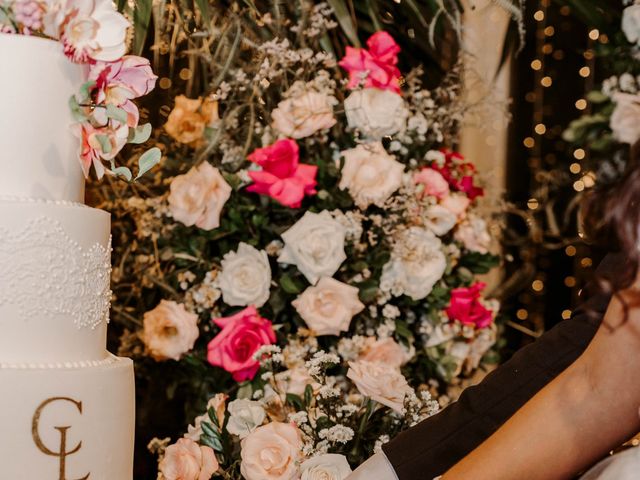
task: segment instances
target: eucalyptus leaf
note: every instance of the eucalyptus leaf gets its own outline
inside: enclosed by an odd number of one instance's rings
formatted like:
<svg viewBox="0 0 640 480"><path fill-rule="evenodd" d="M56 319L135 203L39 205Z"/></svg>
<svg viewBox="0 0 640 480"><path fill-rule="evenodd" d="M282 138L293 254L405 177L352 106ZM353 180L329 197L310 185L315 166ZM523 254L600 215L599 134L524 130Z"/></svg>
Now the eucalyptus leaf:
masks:
<svg viewBox="0 0 640 480"><path fill-rule="evenodd" d="M107 104L106 111L107 117L117 121L125 125L127 121L127 112L123 109L112 104Z"/></svg>
<svg viewBox="0 0 640 480"><path fill-rule="evenodd" d="M152 132L152 128L150 123L146 123L135 128L131 128L129 131L128 143L137 144L142 144L148 140Z"/></svg>
<svg viewBox="0 0 640 480"><path fill-rule="evenodd" d="M101 135L99 134L94 136L99 143L101 148L101 151L105 154L109 154L112 150L112 146L108 136L106 135Z"/></svg>
<svg viewBox="0 0 640 480"><path fill-rule="evenodd" d="M112 169L111 171L114 175L119 176L123 178L129 183L132 179L132 174L129 168L123 166Z"/></svg>
<svg viewBox="0 0 640 480"><path fill-rule="evenodd" d="M219 437L219 431L211 424L207 422L203 421L202 423L201 421L201 427L203 431L206 435L210 437L217 438Z"/></svg>
<svg viewBox="0 0 640 480"><path fill-rule="evenodd" d="M96 81L91 80L82 84L79 90L79 92L80 98L84 100L89 99L90 95L89 93L92 88L96 85Z"/></svg>
<svg viewBox="0 0 640 480"><path fill-rule="evenodd" d="M140 156L138 163L139 167L139 171L135 179L137 180L156 165L158 164L161 158L161 150L157 147L153 147Z"/></svg>
<svg viewBox="0 0 640 480"><path fill-rule="evenodd" d="M87 118L82 108L79 104L75 96L73 94L69 99L68 103L71 111L74 118L77 122L84 122Z"/></svg>

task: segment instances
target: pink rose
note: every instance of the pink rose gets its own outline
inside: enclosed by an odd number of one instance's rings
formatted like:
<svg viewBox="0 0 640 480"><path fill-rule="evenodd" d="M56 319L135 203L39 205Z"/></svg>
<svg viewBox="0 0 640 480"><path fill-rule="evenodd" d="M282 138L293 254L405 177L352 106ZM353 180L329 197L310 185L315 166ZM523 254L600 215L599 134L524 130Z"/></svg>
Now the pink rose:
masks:
<svg viewBox="0 0 640 480"><path fill-rule="evenodd" d="M231 373L234 379L238 382L253 379L259 368L259 361L252 357L261 346L275 343L276 337L271 322L259 315L255 307L251 306L230 317L213 319L213 322L223 330L209 342L208 349L208 360L211 365L220 367Z"/></svg>
<svg viewBox="0 0 640 480"><path fill-rule="evenodd" d="M398 412L402 412L405 397L412 391L405 378L398 369L393 366L376 362L360 361L350 361L347 373L347 377L354 382L358 390L362 395L370 398Z"/></svg>
<svg viewBox="0 0 640 480"><path fill-rule="evenodd" d="M389 337L388 338L375 340L371 338L372 341L368 342L364 350L358 358L358 360L389 365L398 369L407 363L411 359L412 355L406 348L399 344L393 338Z"/></svg>
<svg viewBox="0 0 640 480"><path fill-rule="evenodd" d="M443 177L441 173L431 168L423 168L422 170L414 175L414 181L416 184L420 184L424 186L423 195L433 196L439 199L445 198L449 193L449 184L445 178Z"/></svg>
<svg viewBox="0 0 640 480"><path fill-rule="evenodd" d="M466 211L470 204L470 199L463 194L457 193L446 196L442 201L441 199L441 206L445 208L453 214L459 219L463 219L466 215Z"/></svg>
<svg viewBox="0 0 640 480"><path fill-rule="evenodd" d="M467 325L472 325L478 328L485 328L491 325L493 321L493 312L482 304L480 300L481 299L480 292L485 288L486 284L478 282L470 287L465 287L457 288L452 290L450 304L446 312L451 321L457 320Z"/></svg>
<svg viewBox="0 0 640 480"><path fill-rule="evenodd" d="M365 80L364 86L394 91L399 94L401 73L397 67L398 60L397 56L401 49L387 32L381 31L372 35L367 42L368 49L347 47L345 56L339 63L349 74L350 78L348 88L353 89L357 88L363 79Z"/></svg>
<svg viewBox="0 0 640 480"><path fill-rule="evenodd" d="M198 166L191 169L186 174L175 177L172 181L170 187L170 194L168 198L169 208L174 219L188 226L195 225L204 230L211 230L219 227L221 211L231 194L232 189L225 180L218 170L207 162L204 162Z"/></svg>
<svg viewBox="0 0 640 480"><path fill-rule="evenodd" d="M183 305L173 301L161 300L158 306L152 310L145 313L143 319L143 334L142 338L151 356L157 361L170 359L179 360L183 354L191 350L199 335L199 330L197 326L198 316L185 310Z"/></svg>
<svg viewBox="0 0 640 480"><path fill-rule="evenodd" d="M247 480L293 480L299 478L298 463L302 458L302 450L303 444L300 432L294 424L275 422L271 422L266 425L259 427L241 441L241 474Z"/></svg>
<svg viewBox="0 0 640 480"><path fill-rule="evenodd" d="M209 480L218 469L219 465L214 452L212 448L199 445L192 440L185 438L181 438L175 444L171 445L166 449L164 457L159 465L159 469L166 480Z"/></svg>
<svg viewBox="0 0 640 480"><path fill-rule="evenodd" d="M317 166L299 163L299 149L297 143L290 139L282 139L267 147L257 149L247 157L251 161L263 168L259 171L248 171L249 175L254 183L248 187L247 191L269 196L285 206L293 208L299 208L305 195L315 195Z"/></svg>

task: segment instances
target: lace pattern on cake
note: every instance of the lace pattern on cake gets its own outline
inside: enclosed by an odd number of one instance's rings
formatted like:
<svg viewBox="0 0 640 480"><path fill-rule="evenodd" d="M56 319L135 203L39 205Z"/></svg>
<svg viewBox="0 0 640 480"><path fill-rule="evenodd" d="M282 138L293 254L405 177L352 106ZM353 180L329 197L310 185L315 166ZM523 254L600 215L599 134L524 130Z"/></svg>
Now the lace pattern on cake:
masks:
<svg viewBox="0 0 640 480"><path fill-rule="evenodd" d="M94 328L103 322L108 322L111 294L110 285L111 263L111 238L107 248L98 243L86 250L66 234L59 221L46 217L40 217L29 222L24 229L16 233L0 227L0 286L0 306L8 305L17 307L24 320L38 316L69 316L78 328Z"/></svg>

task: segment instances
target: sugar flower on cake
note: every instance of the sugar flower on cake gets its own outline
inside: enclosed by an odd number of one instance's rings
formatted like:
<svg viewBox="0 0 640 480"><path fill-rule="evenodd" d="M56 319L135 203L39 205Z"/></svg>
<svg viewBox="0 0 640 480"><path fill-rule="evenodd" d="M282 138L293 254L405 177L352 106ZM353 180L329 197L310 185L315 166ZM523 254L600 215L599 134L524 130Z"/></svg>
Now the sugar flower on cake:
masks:
<svg viewBox="0 0 640 480"><path fill-rule="evenodd" d="M363 310L364 306L359 299L357 288L324 276L317 284L306 289L292 304L309 328L318 336L327 335L339 335L343 332L348 331L352 318Z"/></svg>
<svg viewBox="0 0 640 480"><path fill-rule="evenodd" d="M23 33L28 34L40 29L43 27L42 19L46 9L46 4L40 0L14 0L12 6L11 6L15 22L24 28Z"/></svg>
<svg viewBox="0 0 640 480"><path fill-rule="evenodd" d="M393 244L390 261L384 266L380 282L381 290L389 292L396 296L406 295L415 300L422 300L430 294L434 286L442 277L446 269L447 263L445 256L442 250L442 242L429 230L419 227L411 227L398 235Z"/></svg>
<svg viewBox="0 0 640 480"><path fill-rule="evenodd" d="M331 453L317 456L304 461L300 467L301 475L300 480L345 480L352 471L350 466L345 456L338 454Z"/></svg>
<svg viewBox="0 0 640 480"><path fill-rule="evenodd" d="M483 304L481 297L481 292L487 285L481 282L477 282L469 287L461 287L452 290L450 303L445 312L451 321L457 320L465 325L469 325L478 328L485 328L493 324L494 312Z"/></svg>
<svg viewBox="0 0 640 480"><path fill-rule="evenodd" d="M404 377L397 368L377 362L357 361L350 361L347 377L352 380L361 394L374 400L398 412L402 412L405 397L413 391Z"/></svg>
<svg viewBox="0 0 640 480"><path fill-rule="evenodd" d="M333 107L337 102L335 98L325 93L319 92L306 86L305 82L296 82L288 93L289 97L280 102L277 107L271 114L273 128L283 136L298 139L310 136L319 131L331 128L336 122L333 112Z"/></svg>
<svg viewBox="0 0 640 480"><path fill-rule="evenodd" d="M455 240L461 243L467 250L484 254L488 253L492 240L487 228L487 224L484 219L476 215L469 215L457 228L454 234Z"/></svg>
<svg viewBox="0 0 640 480"><path fill-rule="evenodd" d="M211 97L191 99L183 95L178 95L175 99L175 104L173 109L170 113L164 126L166 132L177 141L190 146L196 148L204 144L204 138L205 128L209 126L213 126L219 121L218 110L218 102Z"/></svg>
<svg viewBox="0 0 640 480"><path fill-rule="evenodd" d="M247 480L293 480L299 478L298 464L302 458L302 450L303 444L300 432L293 423L272 422L258 428L241 441L241 463L240 470L243 477Z"/></svg>
<svg viewBox="0 0 640 480"><path fill-rule="evenodd" d="M417 185L421 186L421 195L433 196L439 199L442 199L448 196L450 190L449 188L449 184L439 171L426 167L421 170L414 175L414 180Z"/></svg>
<svg viewBox="0 0 640 480"><path fill-rule="evenodd" d="M173 301L161 300L157 307L145 313L143 319L143 330L142 339L148 349L150 356L159 361L170 359L177 360L192 349L199 335L199 330L197 326L198 318L195 314L188 312L183 305Z"/></svg>
<svg viewBox="0 0 640 480"><path fill-rule="evenodd" d="M344 160L339 187L344 190L348 190L356 205L363 210L373 204L382 207L387 199L401 187L403 178L404 165L397 161L394 156L387 153L380 142L362 145L341 152Z"/></svg>
<svg viewBox="0 0 640 480"><path fill-rule="evenodd" d="M361 90L355 90L348 96L344 103L347 120L350 127L358 130L362 135L373 140L379 140L384 137L393 135L404 131L409 113L404 100L399 94L389 90L382 90L375 88L366 88Z"/></svg>
<svg viewBox="0 0 640 480"><path fill-rule="evenodd" d="M245 243L239 243L237 251L226 253L221 262L222 269L217 278L217 285L221 290L224 302L232 306L242 306L253 305L257 307L263 306L270 297L271 270L267 253L263 250L258 250L254 247Z"/></svg>
<svg viewBox="0 0 640 480"><path fill-rule="evenodd" d="M406 364L413 356L411 351L398 343L391 337L380 339L369 337L365 343L365 347L358 357L358 360L370 362L375 362L392 366L398 369Z"/></svg>
<svg viewBox="0 0 640 480"><path fill-rule="evenodd" d="M285 244L278 259L280 263L295 265L311 284L315 285L321 277L332 277L337 271L347 257L344 249L346 232L344 226L334 219L328 211L323 211L319 213L308 212L288 230L281 235Z"/></svg>
<svg viewBox="0 0 640 480"><path fill-rule="evenodd" d="M94 127L88 122L74 124L71 128L73 134L80 139L79 145L78 156L85 177L88 177L91 167L93 166L98 180L104 176L106 169L101 160L112 160L117 155L127 142L129 137L129 127L125 124L120 124L117 128L105 127Z"/></svg>
<svg viewBox="0 0 640 480"><path fill-rule="evenodd" d="M214 324L223 329L209 342L207 359L211 365L220 367L230 373L237 382L253 379L258 370L260 365L258 360L254 358L254 354L261 346L275 343L276 337L271 322L260 316L253 305L229 317L217 318L213 320Z"/></svg>
<svg viewBox="0 0 640 480"><path fill-rule="evenodd" d="M258 427L262 425L266 417L265 411L261 403L256 401L252 401L247 399L237 399L229 403L227 409L230 416L226 427L228 432L242 439L249 435Z"/></svg>
<svg viewBox="0 0 640 480"><path fill-rule="evenodd" d="M345 56L338 64L349 73L349 81L348 88L353 89L363 83L365 87L372 87L380 89L386 89L396 92L400 92L400 80L401 74L397 66L400 48L392 37L387 32L381 31L372 35L367 41L368 49L347 47Z"/></svg>
<svg viewBox="0 0 640 480"><path fill-rule="evenodd" d="M160 479L169 480L209 480L218 469L219 465L213 449L208 446L200 445L194 441L186 438L181 438L176 443L171 445L166 449L164 457L159 463Z"/></svg>
<svg viewBox="0 0 640 480"><path fill-rule="evenodd" d="M128 20L116 10L111 0L48 0L47 10L43 20L45 34L62 42L66 55L75 62L82 63L88 63L92 61L103 61L107 62L116 61L124 55L126 50L126 33L129 26Z"/></svg>
<svg viewBox="0 0 640 480"><path fill-rule="evenodd" d="M269 146L257 149L248 156L249 160L260 167L260 170L250 170L248 174L253 182L247 189L248 191L268 196L285 206L293 208L299 208L304 197L315 194L317 170L317 166L299 163L299 148L296 142L290 139L282 139Z"/></svg>
<svg viewBox="0 0 640 480"><path fill-rule="evenodd" d="M610 118L610 126L613 132L615 139L623 143L634 144L640 139L640 95L617 92L612 96L616 106Z"/></svg>
<svg viewBox="0 0 640 480"><path fill-rule="evenodd" d="M174 219L188 226L196 226L205 230L211 230L219 227L221 211L231 194L232 189L222 176L219 170L207 162L203 162L199 166L191 168L186 174L175 177L171 182L168 200L170 212Z"/></svg>

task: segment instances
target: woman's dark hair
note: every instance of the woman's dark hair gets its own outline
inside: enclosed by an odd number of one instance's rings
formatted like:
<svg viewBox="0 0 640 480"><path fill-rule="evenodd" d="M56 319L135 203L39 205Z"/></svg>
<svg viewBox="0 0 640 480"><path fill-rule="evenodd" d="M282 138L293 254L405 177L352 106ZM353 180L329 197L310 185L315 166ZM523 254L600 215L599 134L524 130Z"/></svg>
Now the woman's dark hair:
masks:
<svg viewBox="0 0 640 480"><path fill-rule="evenodd" d="M599 276L596 280L600 290L605 293L618 296L620 292L632 285L637 275L640 261L640 149L637 145L632 149L626 172L619 180L605 187L595 190L586 199L584 207L584 222L585 232L590 240L609 251L619 250L625 257L626 261L620 270ZM623 300L625 310L627 305Z"/></svg>

